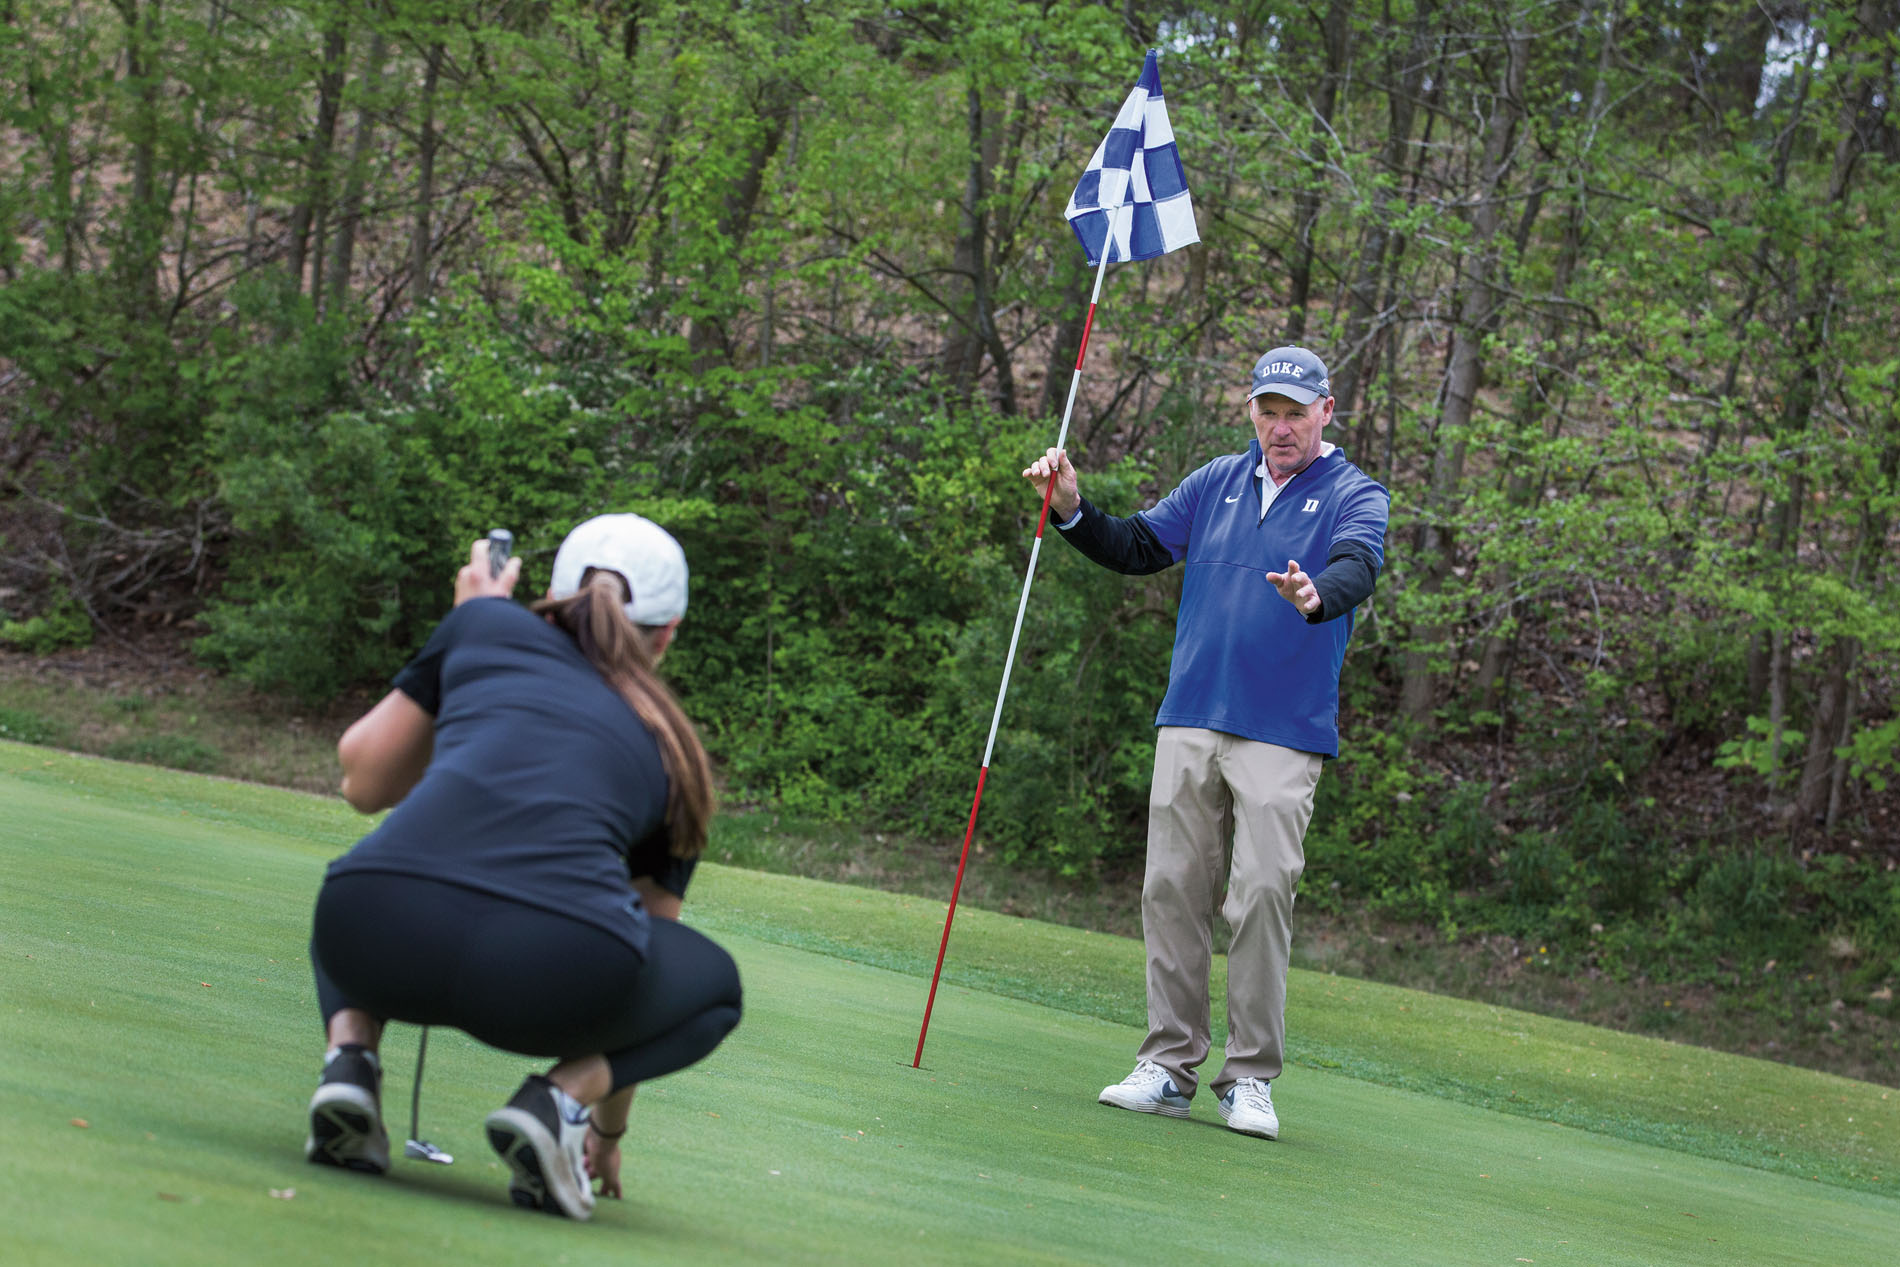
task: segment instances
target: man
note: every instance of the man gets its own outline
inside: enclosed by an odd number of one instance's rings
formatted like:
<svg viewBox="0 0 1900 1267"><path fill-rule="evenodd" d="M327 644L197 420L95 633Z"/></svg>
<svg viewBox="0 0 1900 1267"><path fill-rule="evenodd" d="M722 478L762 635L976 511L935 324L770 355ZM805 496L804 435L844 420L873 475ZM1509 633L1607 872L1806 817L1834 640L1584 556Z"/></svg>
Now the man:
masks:
<svg viewBox="0 0 1900 1267"><path fill-rule="evenodd" d="M1211 1084L1223 1119L1235 1131L1274 1140L1280 1131L1269 1088L1283 1066L1285 993L1295 890L1304 867L1303 840L1323 759L1337 755L1338 679L1356 607L1371 594L1382 562L1389 494L1321 436L1335 409L1321 358L1303 347L1280 347L1263 355L1252 371L1247 410L1256 436L1246 452L1218 457L1190 474L1157 506L1124 519L1108 516L1080 497L1075 471L1064 452L1053 447L1022 473L1039 489L1053 478L1050 504L1062 535L1094 562L1124 573L1143 574L1186 563L1168 690L1159 710L1143 907L1149 1028L1132 1074L1101 1092L1100 1103L1186 1118L1210 1044L1211 922L1232 835L1223 913L1234 933L1228 957L1228 1035L1224 1064Z"/></svg>

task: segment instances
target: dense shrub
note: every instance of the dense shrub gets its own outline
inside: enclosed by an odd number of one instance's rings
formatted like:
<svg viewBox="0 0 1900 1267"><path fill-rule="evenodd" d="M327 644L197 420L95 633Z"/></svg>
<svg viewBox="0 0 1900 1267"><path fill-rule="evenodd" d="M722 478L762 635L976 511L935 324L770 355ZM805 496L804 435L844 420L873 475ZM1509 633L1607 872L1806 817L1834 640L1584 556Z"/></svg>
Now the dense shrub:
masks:
<svg viewBox="0 0 1900 1267"><path fill-rule="evenodd" d="M12 645L38 652L89 641L92 615L111 623L139 610L190 611L189 591L217 521L202 453L208 403L197 375L208 330L187 317L167 326L144 319L98 274L71 275L42 266L8 270L0 292L0 509L10 530L0 560L0 578L38 603L5 637Z"/></svg>
<svg viewBox="0 0 1900 1267"><path fill-rule="evenodd" d="M4 707L0 707L0 739L29 744L54 745L65 742L68 728L33 711Z"/></svg>
<svg viewBox="0 0 1900 1267"><path fill-rule="evenodd" d="M253 684L317 700L355 682L385 676L418 646L448 604L455 567L468 541L499 525L550 556L548 533L609 501L612 493L594 453L616 419L604 403L614 387L571 375L466 297L418 319L409 331L420 365L416 389L400 397L354 389L339 329L296 303L274 306L270 292L253 290L258 316L237 326L217 367L208 450L234 530L224 586L204 614L199 651L208 661ZM535 558L544 584L547 559Z"/></svg>
<svg viewBox="0 0 1900 1267"><path fill-rule="evenodd" d="M69 597L43 613L25 619L0 621L0 645L35 655L46 655L64 648L88 646L94 633L91 619L79 604Z"/></svg>
<svg viewBox="0 0 1900 1267"><path fill-rule="evenodd" d="M216 773L226 765L224 755L217 747L194 737L168 734L133 738L116 741L107 746L104 755L116 759L165 766L200 773Z"/></svg>

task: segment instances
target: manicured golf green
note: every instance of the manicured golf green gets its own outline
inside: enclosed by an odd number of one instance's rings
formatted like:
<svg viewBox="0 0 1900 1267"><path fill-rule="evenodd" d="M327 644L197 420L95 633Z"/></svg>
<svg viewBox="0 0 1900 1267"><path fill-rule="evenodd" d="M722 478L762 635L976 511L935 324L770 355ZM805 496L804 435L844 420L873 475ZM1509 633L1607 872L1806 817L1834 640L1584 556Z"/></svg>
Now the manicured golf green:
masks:
<svg viewBox="0 0 1900 1267"><path fill-rule="evenodd" d="M363 823L334 801L0 743L0 1150L0 1260L11 1263L869 1263L873 1262L1870 1263L1892 1261L1900 1231L1900 1091L1338 978L1296 975L1291 1010L1299 1060L1274 1087L1285 1136L1270 1144L1226 1132L1205 1095L1185 1123L1096 1106L1093 1092L1126 1071L1139 1036L1139 945L973 911L961 913L922 1071L909 1067L943 905L706 866L689 897L688 914L737 956L748 988L746 1022L708 1062L642 1089L627 1144L628 1197L583 1226L513 1209L479 1124L530 1066L441 1031L432 1036L422 1108L424 1135L458 1158L449 1169L402 1161L382 1180L306 1166L300 1146L321 1043L303 945L321 866L358 835ZM415 1030L396 1026L386 1051L385 1112L397 1141L406 1133Z"/></svg>

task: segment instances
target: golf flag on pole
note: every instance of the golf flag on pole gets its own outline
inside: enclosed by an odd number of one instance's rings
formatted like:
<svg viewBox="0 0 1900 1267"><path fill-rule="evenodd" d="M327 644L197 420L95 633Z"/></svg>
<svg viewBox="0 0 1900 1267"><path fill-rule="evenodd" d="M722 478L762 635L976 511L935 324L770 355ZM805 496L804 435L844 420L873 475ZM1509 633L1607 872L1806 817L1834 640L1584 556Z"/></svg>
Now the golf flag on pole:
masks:
<svg viewBox="0 0 1900 1267"><path fill-rule="evenodd" d="M1137 84L1126 99L1109 133L1096 149L1064 212L1092 265L1101 261L1104 242L1108 238L1108 259L1119 262L1152 258L1199 241L1192 205L1159 80L1156 51L1149 50ZM1126 205L1133 214L1117 212Z"/></svg>
<svg viewBox="0 0 1900 1267"><path fill-rule="evenodd" d="M1066 438L1108 259L1148 259L1200 240L1161 93L1155 51L1149 51L1137 85L1126 100L1107 138L1097 147L1065 213L1097 271L1055 448L1060 449ZM984 753L913 1062L919 1068L982 797L1056 482L1053 475L1047 484Z"/></svg>

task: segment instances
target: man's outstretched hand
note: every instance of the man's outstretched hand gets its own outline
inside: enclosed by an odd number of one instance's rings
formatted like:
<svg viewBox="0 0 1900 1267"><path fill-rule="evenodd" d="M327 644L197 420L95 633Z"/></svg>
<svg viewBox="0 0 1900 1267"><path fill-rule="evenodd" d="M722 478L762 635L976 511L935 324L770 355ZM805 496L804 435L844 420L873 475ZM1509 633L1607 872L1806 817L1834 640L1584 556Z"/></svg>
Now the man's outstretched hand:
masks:
<svg viewBox="0 0 1900 1267"><path fill-rule="evenodd" d="M1300 568L1297 561L1289 560L1285 572L1266 572L1266 579L1275 586L1281 596L1294 605L1304 615L1311 615L1320 609L1322 602L1310 577Z"/></svg>

